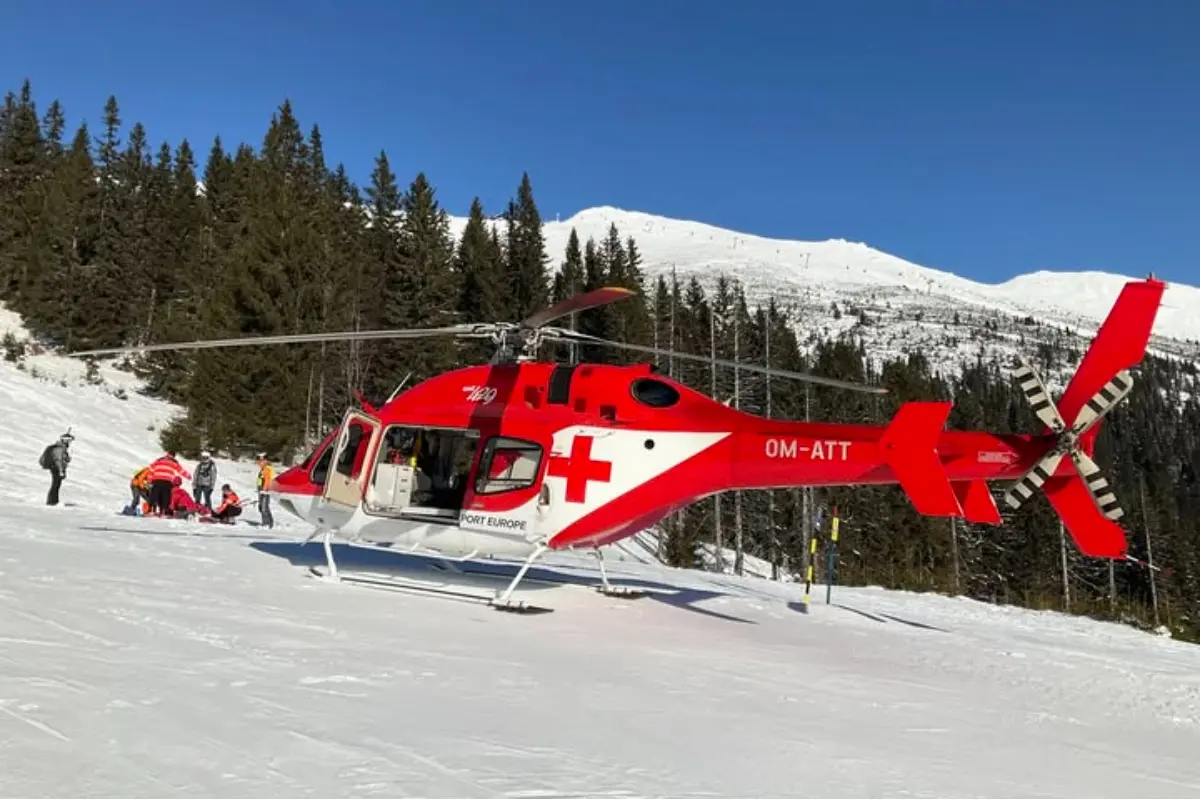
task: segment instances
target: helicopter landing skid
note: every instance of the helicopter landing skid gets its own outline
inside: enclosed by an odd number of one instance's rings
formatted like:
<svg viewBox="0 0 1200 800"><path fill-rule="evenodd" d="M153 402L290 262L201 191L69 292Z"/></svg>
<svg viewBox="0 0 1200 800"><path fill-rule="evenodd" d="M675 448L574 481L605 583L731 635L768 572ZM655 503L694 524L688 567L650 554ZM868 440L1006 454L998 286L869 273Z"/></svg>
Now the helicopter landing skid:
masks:
<svg viewBox="0 0 1200 800"><path fill-rule="evenodd" d="M315 566L309 566L308 573L311 577L336 583L343 582L364 586L370 588L485 604L497 610L520 614L549 613L553 608L538 606L512 598L512 593L536 558L546 550L545 545L541 543L525 562L504 591L492 597L472 592L441 581L424 581L413 578L404 578L389 574L352 571L348 573L338 569L331 547L332 531L323 531L323 547L326 559L325 572Z"/></svg>
<svg viewBox="0 0 1200 800"><path fill-rule="evenodd" d="M341 583L404 594L432 597L489 606L499 611L520 614L538 614L553 612L553 608L531 604L523 600L495 598L461 589L443 583L427 582L381 574L339 571L332 574L319 567L312 566L307 569L308 576L316 579L336 583Z"/></svg>
<svg viewBox="0 0 1200 800"><path fill-rule="evenodd" d="M646 596L649 592L626 586L615 586L610 583L605 566L601 550L597 547L593 552L598 562L602 582L600 586L595 587L596 591L603 595L610 597L628 599L634 599Z"/></svg>

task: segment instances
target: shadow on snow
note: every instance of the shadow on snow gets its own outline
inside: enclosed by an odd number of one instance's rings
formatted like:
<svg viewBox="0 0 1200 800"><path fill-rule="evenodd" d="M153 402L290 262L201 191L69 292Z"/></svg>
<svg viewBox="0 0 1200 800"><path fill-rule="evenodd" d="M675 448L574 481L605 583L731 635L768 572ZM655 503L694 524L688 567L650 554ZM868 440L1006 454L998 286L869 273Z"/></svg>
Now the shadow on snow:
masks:
<svg viewBox="0 0 1200 800"><path fill-rule="evenodd" d="M461 590L480 589L491 596L504 589L520 569L521 563L509 561L450 561L431 555L391 550L380 547L333 543L331 548L339 573L363 573ZM730 595L721 591L685 588L657 581L609 575L612 586L645 591L644 599L723 620L753 624L753 621L695 606L697 602ZM577 574L569 568L534 564L525 574L516 590L522 594L569 586L599 587L600 583L598 573ZM307 542L260 540L248 542L250 547L265 554L288 561L291 565L302 568L325 567L326 561L322 542Z"/></svg>

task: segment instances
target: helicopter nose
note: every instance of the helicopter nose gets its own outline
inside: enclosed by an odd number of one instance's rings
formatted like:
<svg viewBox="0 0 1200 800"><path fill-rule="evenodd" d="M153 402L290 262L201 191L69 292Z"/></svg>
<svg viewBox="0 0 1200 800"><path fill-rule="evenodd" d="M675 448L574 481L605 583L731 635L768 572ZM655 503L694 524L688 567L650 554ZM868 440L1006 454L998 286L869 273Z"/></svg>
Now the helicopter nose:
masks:
<svg viewBox="0 0 1200 800"><path fill-rule="evenodd" d="M322 495L322 487L312 483L306 471L297 466L280 473L270 484L267 490L277 497L280 507L298 518L307 522L311 522Z"/></svg>
<svg viewBox="0 0 1200 800"><path fill-rule="evenodd" d="M272 493L305 496L313 496L321 494L323 488L312 483L306 471L298 467L294 467L281 473L274 478L266 489Z"/></svg>

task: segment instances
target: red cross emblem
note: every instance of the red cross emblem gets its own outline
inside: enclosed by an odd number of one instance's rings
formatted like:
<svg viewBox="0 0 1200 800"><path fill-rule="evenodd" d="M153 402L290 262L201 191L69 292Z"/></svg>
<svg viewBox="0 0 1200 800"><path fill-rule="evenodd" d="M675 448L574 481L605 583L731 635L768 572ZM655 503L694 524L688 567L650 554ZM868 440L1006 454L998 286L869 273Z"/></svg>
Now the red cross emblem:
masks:
<svg viewBox="0 0 1200 800"><path fill-rule="evenodd" d="M590 481L607 482L611 480L612 462L591 460L593 436L578 435L573 439L570 456L551 456L547 474L556 477L566 477L565 500L571 503L584 503L586 499L587 486Z"/></svg>

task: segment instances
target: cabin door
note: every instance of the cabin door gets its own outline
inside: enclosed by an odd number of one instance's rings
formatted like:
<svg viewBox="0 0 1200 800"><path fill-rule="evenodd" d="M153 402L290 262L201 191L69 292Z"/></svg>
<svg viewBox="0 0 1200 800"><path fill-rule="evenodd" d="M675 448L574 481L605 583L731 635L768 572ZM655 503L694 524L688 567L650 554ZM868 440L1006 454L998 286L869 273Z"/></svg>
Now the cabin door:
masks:
<svg viewBox="0 0 1200 800"><path fill-rule="evenodd" d="M346 414L335 445L331 464L326 481L323 495L327 508L327 523L336 526L344 524L357 509L363 497L366 482L370 475L371 455L377 446L381 427L379 421L360 411L350 410Z"/></svg>

